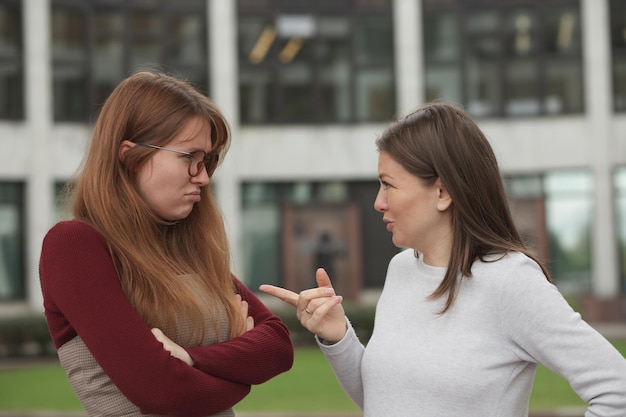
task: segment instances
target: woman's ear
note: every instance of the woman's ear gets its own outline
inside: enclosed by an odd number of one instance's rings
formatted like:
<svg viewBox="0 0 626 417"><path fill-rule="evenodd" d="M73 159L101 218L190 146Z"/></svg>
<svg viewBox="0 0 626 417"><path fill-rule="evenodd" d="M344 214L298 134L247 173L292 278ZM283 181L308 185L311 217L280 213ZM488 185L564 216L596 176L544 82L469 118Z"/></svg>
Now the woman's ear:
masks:
<svg viewBox="0 0 626 417"><path fill-rule="evenodd" d="M125 140L121 142L118 153L118 156L121 162L124 162L124 159L127 151L133 148L136 144L128 140Z"/></svg>
<svg viewBox="0 0 626 417"><path fill-rule="evenodd" d="M452 198L449 193L447 189L443 183L439 177L434 184L437 188L438 192L437 209L442 212L446 211L450 207L452 203Z"/></svg>

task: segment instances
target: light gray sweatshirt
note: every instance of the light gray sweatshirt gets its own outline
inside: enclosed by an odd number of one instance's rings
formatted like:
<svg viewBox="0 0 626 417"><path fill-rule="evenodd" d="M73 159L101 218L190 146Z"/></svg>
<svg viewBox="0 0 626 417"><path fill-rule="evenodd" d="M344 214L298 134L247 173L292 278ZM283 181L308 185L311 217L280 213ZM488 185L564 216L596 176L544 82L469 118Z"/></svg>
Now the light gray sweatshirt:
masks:
<svg viewBox="0 0 626 417"><path fill-rule="evenodd" d="M463 278L456 302L446 314L439 315L445 299L426 300L443 279L446 269L428 266L410 250L405 250L394 257L390 263L383 291L377 305L374 332L366 348L359 341L351 325L344 339L330 346L318 343L335 372L342 387L357 405L363 409L365 417L526 417L537 363L540 363L568 380L574 390L589 405L585 417L626 417L626 359L601 335L585 322L565 301L555 286L549 283L536 263L520 253L513 253L492 262L474 262L471 278Z"/></svg>

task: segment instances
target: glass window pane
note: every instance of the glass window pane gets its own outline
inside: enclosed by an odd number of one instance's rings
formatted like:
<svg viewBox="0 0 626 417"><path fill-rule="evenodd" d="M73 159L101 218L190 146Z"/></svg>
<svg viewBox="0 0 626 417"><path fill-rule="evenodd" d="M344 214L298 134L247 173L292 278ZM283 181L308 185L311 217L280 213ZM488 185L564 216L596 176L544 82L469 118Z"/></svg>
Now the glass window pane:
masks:
<svg viewBox="0 0 626 417"><path fill-rule="evenodd" d="M154 36L158 35L160 28L160 19L155 15L151 13L139 13L133 15L131 21L131 27L133 32L135 36L140 35L146 36L144 35Z"/></svg>
<svg viewBox="0 0 626 417"><path fill-rule="evenodd" d="M613 69L614 102L614 106L616 111L626 111L626 58L622 59L614 58Z"/></svg>
<svg viewBox="0 0 626 417"><path fill-rule="evenodd" d="M54 109L54 120L65 121L83 121L87 119L90 106L88 105L86 96L87 84L85 71L83 67L59 64L55 66L53 74L53 85L54 93L53 97Z"/></svg>
<svg viewBox="0 0 626 417"><path fill-rule="evenodd" d="M97 32L114 34L112 33L123 33L124 29L124 17L122 13L118 12L97 11L94 16L94 27Z"/></svg>
<svg viewBox="0 0 626 417"><path fill-rule="evenodd" d="M181 16L172 19L170 30L167 32L170 34L171 48L169 53L172 60L185 65L198 65L205 66L206 52L203 33L202 16Z"/></svg>
<svg viewBox="0 0 626 417"><path fill-rule="evenodd" d="M468 40L467 57L467 109L474 117L483 117L495 115L499 112L500 105L502 97L500 76L501 72L499 63L500 45L499 40L494 37L481 37Z"/></svg>
<svg viewBox="0 0 626 417"><path fill-rule="evenodd" d="M82 61L84 58L84 46L83 42L86 37L84 27L83 14L77 10L67 10L61 9L52 11L52 52L54 60L65 60Z"/></svg>
<svg viewBox="0 0 626 417"><path fill-rule="evenodd" d="M542 13L545 24L544 32L545 40L544 44L547 52L562 55L573 55L580 53L580 21L578 8L573 7L549 9Z"/></svg>
<svg viewBox="0 0 626 417"><path fill-rule="evenodd" d="M458 30L459 26L456 17L451 13L443 14L426 14L424 20L424 48L425 56L430 60L457 60L459 52Z"/></svg>
<svg viewBox="0 0 626 417"><path fill-rule="evenodd" d="M275 40L276 33L273 25L268 25L263 18L240 18L238 26L238 52L240 65L256 65L264 61L270 48Z"/></svg>
<svg viewBox="0 0 626 417"><path fill-rule="evenodd" d="M508 15L505 20L505 30L507 34L506 41L506 46L505 50L508 55L522 57L527 56L536 52L539 46L539 41L537 31L539 25L534 14L527 10L518 10Z"/></svg>
<svg viewBox="0 0 626 417"><path fill-rule="evenodd" d="M157 39L143 39L139 40L135 40L132 44L130 50L131 54L131 61L130 66L131 71L147 67L154 67L157 62L163 62L159 59L160 53L160 47Z"/></svg>
<svg viewBox="0 0 626 417"><path fill-rule="evenodd" d="M25 295L24 271L23 262L23 222L22 215L23 209L22 186L18 184L0 183L0 300L6 300L23 299Z"/></svg>
<svg viewBox="0 0 626 417"><path fill-rule="evenodd" d="M458 66L454 65L431 65L426 66L425 73L426 95L426 101L431 101L444 98L461 104L462 93L461 88L461 74Z"/></svg>
<svg viewBox="0 0 626 417"><path fill-rule="evenodd" d="M23 78L21 72L21 66L17 61L0 62L0 118L11 119L18 119L22 117L23 113L23 92L22 88L23 82Z"/></svg>
<svg viewBox="0 0 626 417"><path fill-rule="evenodd" d="M350 69L347 62L337 62L337 64L329 68L322 70L321 75L320 84L322 105L321 108L321 116L323 121L338 121L349 122L351 115L351 96Z"/></svg>
<svg viewBox="0 0 626 417"><path fill-rule="evenodd" d="M140 0L100 0L70 7L67 0L51 0L52 54L55 120L88 121L88 115L93 114L116 85L127 75L140 68L161 69L185 78L197 86L199 90L208 93L206 22L206 2L192 0L178 1Z"/></svg>
<svg viewBox="0 0 626 417"><path fill-rule="evenodd" d="M123 49L124 45L122 40L117 38L104 38L97 41L94 52L94 67L93 69L95 81L96 95L96 104L99 105L103 103L105 99L119 82L124 78L125 72L123 62Z"/></svg>
<svg viewBox="0 0 626 417"><path fill-rule="evenodd" d="M362 121L384 121L392 118L394 111L394 103L395 97L393 89L394 87L392 74L387 70L364 70L357 75L356 86L356 104L357 120Z"/></svg>
<svg viewBox="0 0 626 417"><path fill-rule="evenodd" d="M240 72L239 80L240 102L240 116L242 123L260 123L269 120L270 116L270 110L275 104L275 96L273 93L273 85L269 72L262 72L258 71L250 71Z"/></svg>
<svg viewBox="0 0 626 417"><path fill-rule="evenodd" d="M349 39L349 21L345 18L328 17L320 18L318 27L320 38L317 44L317 51L316 55L320 63L320 87L321 105L320 112L322 121L331 122L335 121L342 122L350 122L351 114L351 104L352 90L350 80L350 73L351 65L349 57L350 52Z"/></svg>
<svg viewBox="0 0 626 417"><path fill-rule="evenodd" d="M551 241L552 270L556 283L560 290L566 294L583 294L589 292L591 288L591 220L593 205L593 198L591 190L593 180L589 172L574 171L551 173L545 177L547 223Z"/></svg>
<svg viewBox="0 0 626 417"><path fill-rule="evenodd" d="M365 17L356 20L355 40L357 63L359 65L383 64L393 62L393 37L391 21L389 17Z"/></svg>
<svg viewBox="0 0 626 417"><path fill-rule="evenodd" d="M578 62L558 61L547 63L546 71L547 87L547 95L544 102L544 110L546 114L558 114L582 112L584 104L583 99L583 88L582 69Z"/></svg>
<svg viewBox="0 0 626 417"><path fill-rule="evenodd" d="M537 68L534 61L526 60L520 60L518 61L511 61L507 68L506 79L506 87L507 97L505 103L505 113L510 116L532 116L540 114L541 110L538 92L538 83Z"/></svg>
<svg viewBox="0 0 626 417"><path fill-rule="evenodd" d="M610 30L611 38L611 44L614 51L621 50L626 50L626 3L622 0L613 0L611 3L610 16L611 26Z"/></svg>
<svg viewBox="0 0 626 417"><path fill-rule="evenodd" d="M391 20L391 1L380 0L361 9L350 1L299 2L279 0L267 0L264 7L257 7L246 1L238 0L238 45L241 115L241 123L287 123L376 121L386 119L392 115L395 107L393 77L393 34ZM265 79L266 86L256 85L254 70L263 73L260 77ZM375 91L382 99L374 109L373 102L361 103L363 99L371 101Z"/></svg>
<svg viewBox="0 0 626 417"><path fill-rule="evenodd" d="M312 98L314 94L312 79L312 70L307 64L292 64L287 66L281 71L282 81L283 105L283 116L285 121L294 122L303 122L310 121L314 111Z"/></svg>
<svg viewBox="0 0 626 417"><path fill-rule="evenodd" d="M499 30L500 20L497 11L479 11L468 13L466 20L466 29L469 33L474 34L494 33Z"/></svg>
<svg viewBox="0 0 626 417"><path fill-rule="evenodd" d="M23 83L21 55L22 49L20 34L21 30L19 8L6 5L0 5L0 118L7 119L19 119L23 117Z"/></svg>

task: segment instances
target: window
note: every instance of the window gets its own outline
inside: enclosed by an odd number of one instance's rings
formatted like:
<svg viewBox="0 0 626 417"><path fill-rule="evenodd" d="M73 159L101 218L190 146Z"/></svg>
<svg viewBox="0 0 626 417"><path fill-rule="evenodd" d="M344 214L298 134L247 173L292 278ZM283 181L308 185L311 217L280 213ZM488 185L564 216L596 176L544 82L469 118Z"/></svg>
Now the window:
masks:
<svg viewBox="0 0 626 417"><path fill-rule="evenodd" d="M23 66L22 55L23 48L22 41L22 34L21 1L10 1L2 0L0 3L0 119L17 120L24 118Z"/></svg>
<svg viewBox="0 0 626 417"><path fill-rule="evenodd" d="M622 112L626 111L626 3L622 0L612 0L610 4L610 18L611 43L613 62L613 98L615 111Z"/></svg>
<svg viewBox="0 0 626 417"><path fill-rule="evenodd" d="M208 80L207 69L206 14L204 1L186 0L182 1L130 0L123 2L116 0L52 0L52 14L51 18L54 102L54 120L59 121L87 121L98 109L112 89L126 76L140 68L155 68L186 78L206 94Z"/></svg>
<svg viewBox="0 0 626 417"><path fill-rule="evenodd" d="M527 244L548 266L558 287L564 294L579 295L589 292L591 288L591 222L593 197L592 192L592 176L586 171L555 171L543 174L507 177L505 182L510 200L511 211L519 231Z"/></svg>
<svg viewBox="0 0 626 417"><path fill-rule="evenodd" d="M291 289L310 288L313 284L313 274L320 261L316 250L325 232L329 232L336 258L335 270L339 271L349 263L352 267L331 278L344 295L354 293L352 284L367 288L382 288L389 260L398 252L383 224L381 215L372 207L380 184L376 181L332 182L301 181L273 183L259 182L249 182L242 184L241 192L242 204L242 230L244 279L252 289L263 283L285 286L291 278L285 272L294 261L298 262L291 275L299 274L303 276L298 282L304 286ZM350 280L355 268L359 270L358 278ZM356 226L351 229L344 228L344 223L352 223ZM355 234L361 237L355 241L349 238Z"/></svg>
<svg viewBox="0 0 626 417"><path fill-rule="evenodd" d="M476 2L457 0L424 0L424 6L425 95L428 100L442 99L462 103L474 117L519 117L581 113L584 109L579 5L577 0L563 0L548 2L540 0Z"/></svg>
<svg viewBox="0 0 626 417"><path fill-rule="evenodd" d="M395 111L391 0L366 1L362 0L320 1L238 0L240 108L240 118L243 124L260 123L344 123L390 120Z"/></svg>
<svg viewBox="0 0 626 417"><path fill-rule="evenodd" d="M23 215L24 211L23 188L22 184L16 183L2 182L0 186L0 301L20 300L25 298L24 255L24 222Z"/></svg>

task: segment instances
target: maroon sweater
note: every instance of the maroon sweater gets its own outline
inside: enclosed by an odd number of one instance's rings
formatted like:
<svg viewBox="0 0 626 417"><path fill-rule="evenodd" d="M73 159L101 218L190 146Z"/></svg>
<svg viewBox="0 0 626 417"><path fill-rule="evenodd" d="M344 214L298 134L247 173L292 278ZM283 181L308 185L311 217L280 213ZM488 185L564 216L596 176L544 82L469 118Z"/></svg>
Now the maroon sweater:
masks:
<svg viewBox="0 0 626 417"><path fill-rule="evenodd" d="M291 368L293 361L293 349L288 330L281 320L269 311L249 289L233 276L234 282L243 299L249 303L249 315L254 318L255 327L239 337L220 343L186 349L195 362L193 367L171 356L155 338L146 324L131 306L121 287L106 241L100 233L85 223L78 221L59 222L49 231L44 240L40 262L40 274L46 319L54 343L57 348L77 336L81 338L98 363L123 394L145 413L178 416L200 416L213 414L233 406L248 394L252 384L259 384Z"/></svg>

